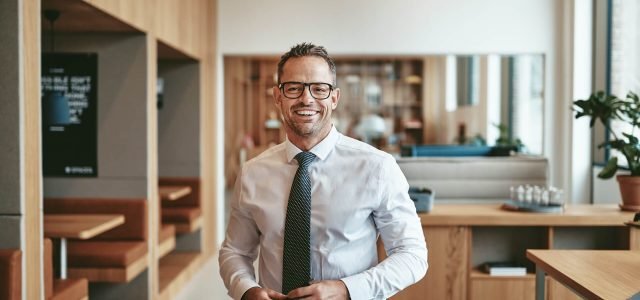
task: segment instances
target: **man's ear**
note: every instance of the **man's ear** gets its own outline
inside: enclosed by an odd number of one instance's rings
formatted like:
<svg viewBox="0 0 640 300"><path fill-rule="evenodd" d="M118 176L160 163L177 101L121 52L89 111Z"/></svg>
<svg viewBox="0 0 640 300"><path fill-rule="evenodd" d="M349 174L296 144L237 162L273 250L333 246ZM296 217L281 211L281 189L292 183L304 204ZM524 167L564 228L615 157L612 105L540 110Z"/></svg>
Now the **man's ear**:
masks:
<svg viewBox="0 0 640 300"><path fill-rule="evenodd" d="M331 104L332 110L334 110L336 109L340 99L340 89L338 88L336 88L333 93L332 97L331 98Z"/></svg>
<svg viewBox="0 0 640 300"><path fill-rule="evenodd" d="M274 106L275 104L278 108L280 105L281 100L280 93L280 89L277 87L279 86L274 85L272 89L272 92L274 100Z"/></svg>

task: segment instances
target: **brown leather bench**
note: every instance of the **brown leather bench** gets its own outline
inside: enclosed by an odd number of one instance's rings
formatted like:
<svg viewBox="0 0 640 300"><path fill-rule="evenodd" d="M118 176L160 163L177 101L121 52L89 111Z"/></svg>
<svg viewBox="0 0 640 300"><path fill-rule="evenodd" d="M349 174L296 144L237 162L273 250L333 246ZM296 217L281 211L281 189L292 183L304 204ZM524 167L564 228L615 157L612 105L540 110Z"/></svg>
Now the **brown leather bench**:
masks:
<svg viewBox="0 0 640 300"><path fill-rule="evenodd" d="M0 299L17 300L21 300L22 270L22 262L21 264L22 251L15 249L0 249Z"/></svg>
<svg viewBox="0 0 640 300"><path fill-rule="evenodd" d="M159 185L180 186L189 186L191 189L191 193L177 200L162 200L161 209L161 213L162 223L167 224L173 224L176 228L176 232L181 233L190 233L199 229L202 225L202 219L200 183L200 178L194 177L163 177L159 179Z"/></svg>
<svg viewBox="0 0 640 300"><path fill-rule="evenodd" d="M125 223L86 241L69 240L67 248L68 278L86 278L90 281L109 282L129 282L147 268L148 263L147 238L148 234L147 225L148 216L147 203L145 199L58 198L46 198L44 202L44 213L49 214L122 214L125 218Z"/></svg>
<svg viewBox="0 0 640 300"><path fill-rule="evenodd" d="M72 279L73 278L63 279L54 278L53 269L53 256L52 243L50 239L44 239L43 244L43 260L44 264L43 268L44 272L44 284L45 299L50 300L84 300L88 299L88 282L86 278Z"/></svg>

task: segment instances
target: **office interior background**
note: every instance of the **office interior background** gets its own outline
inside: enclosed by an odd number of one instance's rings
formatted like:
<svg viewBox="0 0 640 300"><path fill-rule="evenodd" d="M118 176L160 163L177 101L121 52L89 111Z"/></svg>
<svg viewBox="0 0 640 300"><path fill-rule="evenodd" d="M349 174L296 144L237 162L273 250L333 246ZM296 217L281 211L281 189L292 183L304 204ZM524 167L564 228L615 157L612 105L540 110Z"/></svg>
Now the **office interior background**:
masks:
<svg viewBox="0 0 640 300"><path fill-rule="evenodd" d="M404 146L430 144L459 144L460 138L484 140L490 147L501 134L495 124L509 124L509 138L522 138L527 154L545 159L545 183L561 189L565 204L620 204L617 182L595 177L611 154L597 147L609 134L600 126L590 129L588 119L575 119L571 104L599 89L623 97L629 91L640 91L640 2L633 0L562 0L348 1L330 0L319 3L294 1L202 0L179 1L39 0L7 0L0 3L0 55L2 100L0 104L0 249L18 250L17 262L21 272L8 281L23 299L49 299L66 287L59 277L61 237L46 231L46 214L108 213L94 210L92 199L105 199L123 204L125 217L143 201L142 218L142 264L115 266L74 266L74 238L68 243L69 276L87 271L98 279L78 282L70 298L113 299L185 299L226 297L217 270L217 250L224 237L228 198L239 165L285 137L268 93L279 55L301 41L325 46L338 63L338 85L344 95L334 122L341 131L400 156ZM97 81L95 135L96 170L92 176L47 174L43 160L47 159L44 142L45 132L60 130L45 115L42 65L59 56L44 57L54 53L97 53ZM450 285L455 288L450 299L482 299L481 276L470 274ZM164 187L187 186L191 196L178 200L166 200L161 194ZM52 24L42 12L46 9L57 9L62 13ZM479 230L472 239L475 244L478 237L495 237L495 233ZM537 227L524 232L554 240ZM493 256L481 253L467 262L471 265ZM532 297L533 277L529 275L524 294ZM436 232L433 236L447 240L447 234ZM625 249L629 245L622 242L611 247ZM107 276L112 283L96 283ZM424 299L429 299L429 289L423 289ZM597 240L609 233L597 231ZM397 297L413 297L420 294L404 294ZM121 226L134 226L127 220Z"/></svg>

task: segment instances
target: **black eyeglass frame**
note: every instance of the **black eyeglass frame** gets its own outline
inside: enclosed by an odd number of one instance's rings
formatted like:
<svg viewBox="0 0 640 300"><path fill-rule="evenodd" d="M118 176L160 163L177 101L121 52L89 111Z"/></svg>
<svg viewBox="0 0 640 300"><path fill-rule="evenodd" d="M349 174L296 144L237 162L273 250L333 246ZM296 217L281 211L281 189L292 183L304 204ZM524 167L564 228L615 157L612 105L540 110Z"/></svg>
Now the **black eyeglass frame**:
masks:
<svg viewBox="0 0 640 300"><path fill-rule="evenodd" d="M331 84L323 82L313 82L309 83L293 81L287 81L289 82L285 82L278 84L278 87L282 93L285 98L292 99L296 99L303 95L304 93L304 89L306 88L308 89L310 94L314 99L319 100L324 100L329 98L336 87ZM328 85L330 90L328 94L325 98L317 98L311 90L310 87L314 84L323 84ZM284 85L286 84L302 84L303 86L302 92L296 97L288 97L284 91Z"/></svg>

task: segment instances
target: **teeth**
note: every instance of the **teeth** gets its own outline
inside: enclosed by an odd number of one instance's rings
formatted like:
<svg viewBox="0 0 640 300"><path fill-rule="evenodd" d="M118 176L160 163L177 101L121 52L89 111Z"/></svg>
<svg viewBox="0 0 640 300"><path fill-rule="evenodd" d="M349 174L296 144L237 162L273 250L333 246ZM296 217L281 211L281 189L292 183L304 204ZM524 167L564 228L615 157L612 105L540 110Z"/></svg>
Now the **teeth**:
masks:
<svg viewBox="0 0 640 300"><path fill-rule="evenodd" d="M301 111L296 111L296 114L300 115L307 116L315 115L316 113L316 111L308 110L303 110Z"/></svg>

